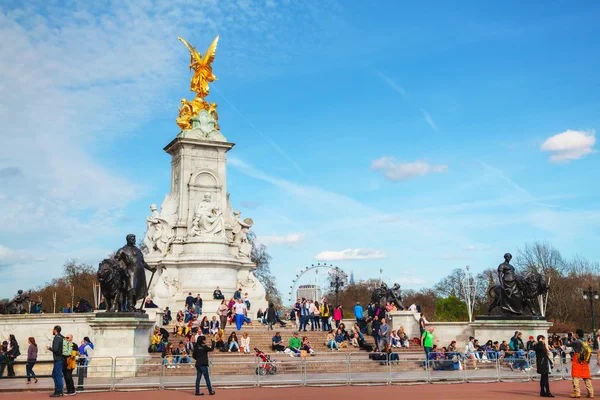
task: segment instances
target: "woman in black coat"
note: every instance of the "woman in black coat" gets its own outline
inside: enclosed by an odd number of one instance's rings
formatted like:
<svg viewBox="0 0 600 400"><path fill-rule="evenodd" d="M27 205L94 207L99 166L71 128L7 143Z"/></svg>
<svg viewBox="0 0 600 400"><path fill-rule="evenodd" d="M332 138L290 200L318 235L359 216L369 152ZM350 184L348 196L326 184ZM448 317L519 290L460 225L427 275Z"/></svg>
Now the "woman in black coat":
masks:
<svg viewBox="0 0 600 400"><path fill-rule="evenodd" d="M541 375L540 380L540 397L556 397L550 393L549 382L549 374L552 368L550 360L548 356L549 350L546 344L546 338L542 335L538 335L536 343L533 348L535 352L536 356L537 373Z"/></svg>
<svg viewBox="0 0 600 400"><path fill-rule="evenodd" d="M21 355L18 343L14 335L10 333L6 355L8 359L8 376L15 376L14 367L14 363L17 357Z"/></svg>
<svg viewBox="0 0 600 400"><path fill-rule="evenodd" d="M277 321L277 313L274 307L274 303L270 303L266 313L266 318L268 325L268 330L273 330L273 326Z"/></svg>
<svg viewBox="0 0 600 400"><path fill-rule="evenodd" d="M206 338L205 336L199 336L196 343L192 356L196 361L195 365L197 372L196 382L195 389L195 395L203 395L200 391L200 384L202 376L204 376L208 390L210 395L214 395L215 393L212 389L211 381L210 381L208 368L209 364L208 357L208 352L212 352L215 348L215 344L214 340L211 340L211 347L209 347L205 344Z"/></svg>

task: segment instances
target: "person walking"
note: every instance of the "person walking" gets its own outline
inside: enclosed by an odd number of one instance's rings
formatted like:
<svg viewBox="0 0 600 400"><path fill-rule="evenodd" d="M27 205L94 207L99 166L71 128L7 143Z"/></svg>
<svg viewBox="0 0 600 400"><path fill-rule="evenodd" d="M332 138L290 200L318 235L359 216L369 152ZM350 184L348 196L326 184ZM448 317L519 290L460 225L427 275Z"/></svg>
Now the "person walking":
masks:
<svg viewBox="0 0 600 400"><path fill-rule="evenodd" d="M27 353L27 363L26 368L27 384L31 384L31 378L35 379L34 380L34 384L38 382L35 372L34 373L33 368L37 360L38 350L36 342L34 337L29 337L28 340L29 345Z"/></svg>
<svg viewBox="0 0 600 400"><path fill-rule="evenodd" d="M46 346L47 350L51 351L53 355L53 363L52 378L54 382L54 393L49 397L59 397L63 396L64 383L63 380L63 371L64 359L62 354L63 350L63 342L64 338L61 334L61 327L58 325L53 328L52 332L54 336L52 346Z"/></svg>
<svg viewBox="0 0 600 400"><path fill-rule="evenodd" d="M551 370L550 360L548 356L549 352L546 342L546 338L542 335L537 335L537 343L533 346L533 350L535 353L537 369L537 373L540 374L540 397L555 397L551 394L549 384L549 374Z"/></svg>
<svg viewBox="0 0 600 400"><path fill-rule="evenodd" d="M66 390L66 395L76 395L75 387L73 379L73 372L75 369L77 364L78 346L73 342L73 338L72 334L66 334L65 338L71 348L71 355L67 356L64 356L65 360L63 366L63 374L67 391Z"/></svg>
<svg viewBox="0 0 600 400"><path fill-rule="evenodd" d="M269 303L269 307L268 307L266 315L266 319L268 326L268 330L273 330L273 326L277 321L277 313L276 311L273 303Z"/></svg>
<svg viewBox="0 0 600 400"><path fill-rule="evenodd" d="M238 299L234 306L235 312L235 319L236 327L237 331L240 331L243 325L244 320L246 315L246 310L247 310L246 306L242 300L243 299Z"/></svg>
<svg viewBox="0 0 600 400"><path fill-rule="evenodd" d="M196 343L192 356L196 361L195 366L197 373L195 387L195 396L204 395L200 391L200 384L203 375L206 382L206 385L210 395L214 395L215 393L212 388L211 381L210 381L208 365L209 365L208 352L212 352L215 347L215 342L211 338L211 347L209 347L205 344L206 338L205 336L199 336Z"/></svg>
<svg viewBox="0 0 600 400"><path fill-rule="evenodd" d="M591 350L584 338L584 333L582 329L577 329L575 335L575 340L566 344L567 347L571 347L573 351L571 358L572 362L572 373L573 392L570 397L573 398L580 398L580 392L579 379L583 379L588 393L588 398L594 398L594 392L591 380L589 361L591 357Z"/></svg>

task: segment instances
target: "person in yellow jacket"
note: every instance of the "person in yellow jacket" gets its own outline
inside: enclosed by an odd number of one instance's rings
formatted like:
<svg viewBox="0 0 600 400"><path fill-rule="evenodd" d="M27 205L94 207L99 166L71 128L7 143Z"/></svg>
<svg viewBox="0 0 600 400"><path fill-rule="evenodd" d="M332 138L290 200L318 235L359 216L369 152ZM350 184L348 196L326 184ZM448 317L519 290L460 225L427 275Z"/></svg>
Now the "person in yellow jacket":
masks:
<svg viewBox="0 0 600 400"><path fill-rule="evenodd" d="M79 353L77 345L73 342L73 338L72 334L67 334L64 340L68 341L72 347L71 356L65 356L65 360L63 368L63 374L67 390L66 395L75 395L75 388L73 379L72 374L76 367L77 363L77 357Z"/></svg>
<svg viewBox="0 0 600 400"><path fill-rule="evenodd" d="M321 329L324 331L330 331L329 320L330 315L329 311L329 307L326 302L323 302L322 306L320 308L320 314L322 323L321 324Z"/></svg>

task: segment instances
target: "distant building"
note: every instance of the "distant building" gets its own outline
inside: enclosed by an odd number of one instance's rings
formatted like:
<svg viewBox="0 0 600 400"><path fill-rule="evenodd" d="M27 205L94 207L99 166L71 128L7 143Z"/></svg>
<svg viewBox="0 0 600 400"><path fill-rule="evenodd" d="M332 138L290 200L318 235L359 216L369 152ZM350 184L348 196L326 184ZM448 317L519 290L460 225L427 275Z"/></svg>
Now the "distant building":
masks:
<svg viewBox="0 0 600 400"><path fill-rule="evenodd" d="M355 284L355 280L353 271L351 271L349 282L352 286L353 285Z"/></svg>
<svg viewBox="0 0 600 400"><path fill-rule="evenodd" d="M297 290L297 299L305 298L309 300L318 301L320 302L322 298L322 291L319 285L300 285Z"/></svg>

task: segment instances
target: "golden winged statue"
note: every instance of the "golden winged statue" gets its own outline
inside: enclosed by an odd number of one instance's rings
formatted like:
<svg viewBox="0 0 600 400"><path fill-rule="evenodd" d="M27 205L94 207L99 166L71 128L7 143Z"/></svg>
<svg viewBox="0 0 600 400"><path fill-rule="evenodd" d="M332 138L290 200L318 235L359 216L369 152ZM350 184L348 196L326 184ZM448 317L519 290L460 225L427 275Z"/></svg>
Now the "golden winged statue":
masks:
<svg viewBox="0 0 600 400"><path fill-rule="evenodd" d="M190 68L194 74L191 79L190 88L191 91L197 93L196 97L190 102L185 99L181 100L182 105L179 109L179 117L175 120L182 130L188 130L192 128L191 118L197 115L202 110L206 110L215 120L215 129L219 131L218 116L216 109L217 105L214 103L207 103L204 99L209 93L209 83L218 80L212 71L212 62L214 61L219 35L213 41L205 53L204 57L192 46L184 39L180 37L176 38L184 43L190 52Z"/></svg>

